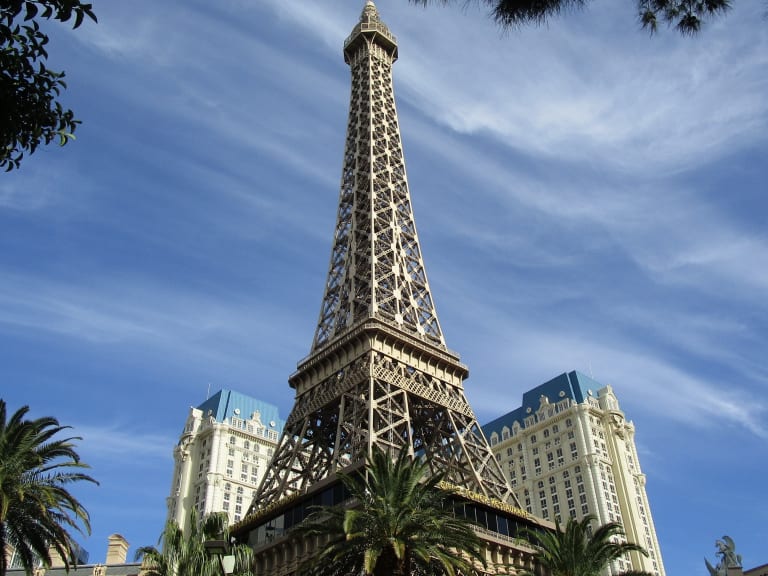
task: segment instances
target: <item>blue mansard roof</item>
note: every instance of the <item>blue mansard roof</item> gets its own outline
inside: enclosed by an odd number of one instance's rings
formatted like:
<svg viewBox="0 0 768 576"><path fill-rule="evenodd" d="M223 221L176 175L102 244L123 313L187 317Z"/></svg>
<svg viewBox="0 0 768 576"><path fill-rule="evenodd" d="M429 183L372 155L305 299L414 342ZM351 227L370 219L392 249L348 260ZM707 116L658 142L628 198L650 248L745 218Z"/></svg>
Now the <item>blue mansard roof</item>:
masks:
<svg viewBox="0 0 768 576"><path fill-rule="evenodd" d="M234 417L248 420L254 412L259 412L262 423L269 428L281 435L285 420L280 419L277 407L273 405L232 390L222 389L197 407L205 414L209 411L217 422L222 422L226 419L230 420Z"/></svg>
<svg viewBox="0 0 768 576"><path fill-rule="evenodd" d="M504 426L512 430L512 425L516 421L520 424L521 428L525 428L525 417L537 411L540 405L540 396L546 396L550 402L555 403L565 398L569 398L578 403L583 403L585 396L590 395L605 386L591 378L577 371L572 371L558 376L524 393L522 406L486 424L482 428L487 439L495 432L501 437Z"/></svg>

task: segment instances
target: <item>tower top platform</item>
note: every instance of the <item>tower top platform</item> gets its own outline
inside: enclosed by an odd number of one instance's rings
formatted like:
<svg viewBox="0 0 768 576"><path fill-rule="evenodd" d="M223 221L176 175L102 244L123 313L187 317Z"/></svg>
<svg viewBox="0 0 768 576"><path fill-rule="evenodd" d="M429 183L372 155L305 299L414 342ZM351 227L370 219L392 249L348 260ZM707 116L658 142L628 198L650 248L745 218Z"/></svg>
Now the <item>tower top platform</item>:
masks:
<svg viewBox="0 0 768 576"><path fill-rule="evenodd" d="M366 37L374 40L376 44L381 46L392 55L393 61L397 59L397 42L396 38L389 29L381 20L377 9L373 1L368 0L363 9L358 23L344 42L344 53L346 62L350 64L350 56L356 49L359 43Z"/></svg>

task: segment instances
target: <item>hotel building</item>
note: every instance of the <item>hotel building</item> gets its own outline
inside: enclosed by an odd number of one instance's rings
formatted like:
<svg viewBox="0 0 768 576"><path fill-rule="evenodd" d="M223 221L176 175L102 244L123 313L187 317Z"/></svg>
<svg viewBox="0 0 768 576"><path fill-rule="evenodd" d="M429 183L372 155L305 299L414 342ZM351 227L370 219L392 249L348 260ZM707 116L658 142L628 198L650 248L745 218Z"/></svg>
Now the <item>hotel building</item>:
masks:
<svg viewBox="0 0 768 576"><path fill-rule="evenodd" d="M563 524L571 517L581 518L589 514L595 515L598 523L617 522L623 525L628 541L642 545L648 552L648 557L636 553L608 568L606 574L616 574L630 569L643 570L659 576L666 575L645 488L646 478L641 469L634 438L635 428L620 409L618 400L611 386L605 386L576 371L563 374L523 394L522 406L482 427L498 460L502 465L521 504L528 513Z"/></svg>

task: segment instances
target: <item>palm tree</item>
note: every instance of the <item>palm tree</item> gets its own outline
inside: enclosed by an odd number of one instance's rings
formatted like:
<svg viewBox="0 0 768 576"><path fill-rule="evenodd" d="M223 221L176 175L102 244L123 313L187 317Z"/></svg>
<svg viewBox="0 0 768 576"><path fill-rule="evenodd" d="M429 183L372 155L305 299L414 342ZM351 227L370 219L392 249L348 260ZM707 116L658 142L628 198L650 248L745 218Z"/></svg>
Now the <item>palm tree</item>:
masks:
<svg viewBox="0 0 768 576"><path fill-rule="evenodd" d="M643 28L652 33L656 32L660 22L676 28L682 35L692 35L699 32L704 21L722 15L731 8L732 0L712 0L702 1L680 0L635 0L639 20ZM529 24L544 24L551 18L563 12L584 8L590 0L475 0L480 4L488 6L494 20L504 28L514 28ZM412 3L424 5L435 2L447 4L453 0L411 0Z"/></svg>
<svg viewBox="0 0 768 576"><path fill-rule="evenodd" d="M194 508L190 514L189 533L186 535L175 520L168 520L159 540L162 546L161 550L151 546L140 547L136 552L136 559L144 559L145 575L150 576L221 576L222 570L219 559L208 554L205 549L205 541L221 539L230 542L227 513L214 513L199 519ZM252 549L245 544L233 544L229 553L235 556L234 576L250 576L252 572Z"/></svg>
<svg viewBox="0 0 768 576"><path fill-rule="evenodd" d="M538 548L537 555L538 564L551 576L598 576L603 569L614 561L620 559L627 553L636 551L647 556L647 553L642 546L624 541L625 534L621 524L610 522L592 530L590 525L596 519L594 515L588 515L581 519L569 518L564 531L557 522L555 532L524 530L525 535ZM622 573L618 576L651 576L648 572L631 570Z"/></svg>
<svg viewBox="0 0 768 576"><path fill-rule="evenodd" d="M452 493L439 485L445 474L431 474L424 460L414 460L404 451L394 461L388 454L376 448L367 460L363 474L338 474L350 497L346 504L318 507L293 532L301 536L315 536L329 540L321 553L304 569L307 574L319 576L338 576L350 574L401 576L413 574L428 575L470 573L472 558L484 564L482 542L466 519L456 516L449 499Z"/></svg>
<svg viewBox="0 0 768 576"><path fill-rule="evenodd" d="M82 533L90 533L90 520L88 512L67 489L68 485L82 481L98 484L92 477L74 470L90 467L81 461L73 442L81 437L53 438L68 427L60 425L56 418L46 417L30 420L25 418L30 408L23 406L7 419L5 400L0 399L0 576L5 576L8 567L7 546L12 546L28 574L40 560L46 567L51 565L51 548L62 558L67 569L74 560L74 542L68 529L72 528Z"/></svg>

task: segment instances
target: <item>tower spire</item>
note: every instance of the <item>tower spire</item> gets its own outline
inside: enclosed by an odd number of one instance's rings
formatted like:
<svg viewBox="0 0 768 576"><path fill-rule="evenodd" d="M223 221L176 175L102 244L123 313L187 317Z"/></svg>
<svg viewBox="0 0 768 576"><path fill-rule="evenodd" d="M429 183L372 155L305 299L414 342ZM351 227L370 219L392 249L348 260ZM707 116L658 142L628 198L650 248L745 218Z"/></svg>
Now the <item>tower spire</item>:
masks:
<svg viewBox="0 0 768 576"><path fill-rule="evenodd" d="M469 371L456 354L447 349L435 310L418 241L407 180L392 81L392 66L397 57L397 40L379 17L374 3L368 0L356 25L344 44L344 60L351 68L351 93L336 226L322 305L310 355L300 363L288 382L296 391L296 400L267 474L255 497L255 510L310 491L339 470L362 463L373 447L425 457L433 472L444 472L448 481L483 496L515 504L514 495L479 426L462 388Z"/></svg>
<svg viewBox="0 0 768 576"><path fill-rule="evenodd" d="M397 40L381 20L373 2L367 1L359 21L344 44L344 57L352 72L351 95L336 228L325 290L313 344L313 352L333 341L359 322L374 318L410 335L440 346L445 344L428 283L415 226L407 180L393 89L391 69L397 57Z"/></svg>

